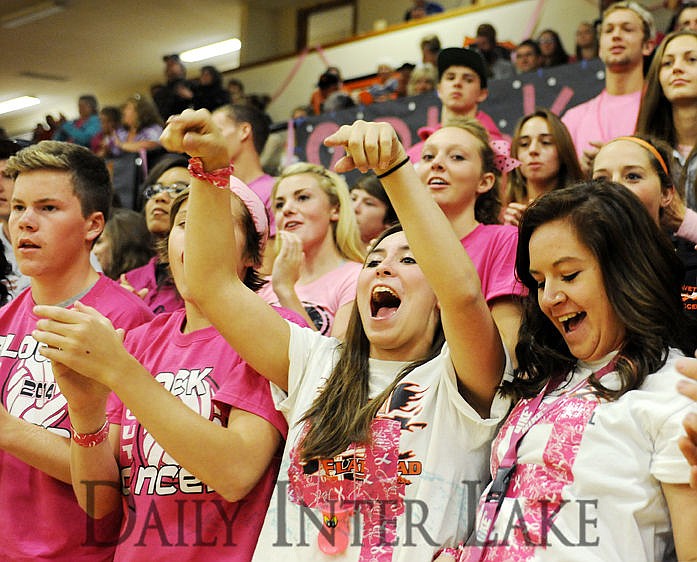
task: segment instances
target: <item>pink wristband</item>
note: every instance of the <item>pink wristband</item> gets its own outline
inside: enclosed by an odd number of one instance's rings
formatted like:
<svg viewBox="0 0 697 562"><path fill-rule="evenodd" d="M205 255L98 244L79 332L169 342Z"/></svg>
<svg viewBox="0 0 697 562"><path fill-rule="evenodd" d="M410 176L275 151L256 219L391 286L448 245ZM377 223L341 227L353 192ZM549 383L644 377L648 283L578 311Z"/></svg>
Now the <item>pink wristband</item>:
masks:
<svg viewBox="0 0 697 562"><path fill-rule="evenodd" d="M255 225L255 227L261 238L261 244L262 250L268 237L269 222L265 205L256 193L243 182L233 175L234 168L232 163L226 168L222 168L209 172L204 171L202 160L198 157L191 157L189 161L188 169L191 176L211 184L222 189L229 189L239 197L248 209Z"/></svg>
<svg viewBox="0 0 697 562"><path fill-rule="evenodd" d="M456 562L459 561L461 555L464 551L463 549L463 545L460 545L456 548L443 548L437 551L432 560L436 560L440 555L444 554L452 557Z"/></svg>
<svg viewBox="0 0 697 562"><path fill-rule="evenodd" d="M213 185L220 188L229 188L230 182L230 177L234 170L234 168L231 162L227 167L217 169L208 173L204 169L202 160L198 157L193 157L189 159L189 164L188 168L189 174L193 177L212 184Z"/></svg>
<svg viewBox="0 0 697 562"><path fill-rule="evenodd" d="M100 444L108 438L110 425L108 420L107 419L99 430L93 433L85 433L87 434L78 433L71 424L72 439L78 446L90 448Z"/></svg>

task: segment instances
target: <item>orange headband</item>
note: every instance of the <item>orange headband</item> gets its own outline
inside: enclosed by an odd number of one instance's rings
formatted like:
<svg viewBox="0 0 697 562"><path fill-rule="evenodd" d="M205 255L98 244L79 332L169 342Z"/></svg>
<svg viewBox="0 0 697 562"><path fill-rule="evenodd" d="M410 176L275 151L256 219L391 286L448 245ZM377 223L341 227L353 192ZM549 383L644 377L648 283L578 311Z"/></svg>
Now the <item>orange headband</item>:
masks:
<svg viewBox="0 0 697 562"><path fill-rule="evenodd" d="M636 143L646 149L656 158L665 174L670 178L670 174L667 166L663 158L655 147L648 142L640 138L633 136L622 136L616 138L611 141L612 142L620 140L625 140Z"/></svg>

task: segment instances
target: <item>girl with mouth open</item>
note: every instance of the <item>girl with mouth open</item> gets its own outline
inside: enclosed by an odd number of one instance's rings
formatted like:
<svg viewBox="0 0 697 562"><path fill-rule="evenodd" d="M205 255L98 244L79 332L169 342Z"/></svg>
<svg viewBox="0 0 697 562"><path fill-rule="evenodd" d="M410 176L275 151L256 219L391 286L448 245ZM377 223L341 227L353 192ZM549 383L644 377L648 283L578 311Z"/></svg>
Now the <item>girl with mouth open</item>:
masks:
<svg viewBox="0 0 697 562"><path fill-rule="evenodd" d="M682 419L695 405L676 391L678 358L695 351L695 336L682 309L679 293L682 276L680 263L670 242L636 196L621 185L600 180L553 191L532 202L521 219L516 266L517 274L529 290L517 351L518 365L513 379L503 383L503 392L519 399L493 443L491 461L492 483L481 496L475 534L466 547L443 554L438 561L541 561L676 560L694 560L697 552L694 523L697 519L697 493L689 488L689 467L678 448Z"/></svg>
<svg viewBox="0 0 697 562"><path fill-rule="evenodd" d="M508 157L499 149L495 152L487 132L477 120L455 117L449 119L424 142L420 161L416 167L421 180L445 215L478 272L483 294L509 354L513 355L521 317L519 298L526 290L514 277L515 250L518 230L510 225L497 224L500 211L499 187L502 170L511 170L518 162Z"/></svg>
<svg viewBox="0 0 697 562"><path fill-rule="evenodd" d="M388 123L346 125L325 140L327 146L342 147L350 154L337 161L337 171L373 169L379 176L405 228L386 231L374 244L361 270L345 343L293 325L281 319L235 276L236 259L227 241L234 236L234 222L229 215L229 193L210 184L229 167L224 143L206 111L188 111L171 119L161 141L169 150L184 151L200 158L204 171L192 181L188 212L185 272L195 302L241 356L275 385L277 405L288 421L290 429L282 461L281 473L255 553L256 561L401 561L430 560L439 544L453 544L468 532L472 514L467 507L485 474L489 444L508 405L495 396L506 362L504 349L481 290L478 274L446 218L417 177L392 127Z"/></svg>

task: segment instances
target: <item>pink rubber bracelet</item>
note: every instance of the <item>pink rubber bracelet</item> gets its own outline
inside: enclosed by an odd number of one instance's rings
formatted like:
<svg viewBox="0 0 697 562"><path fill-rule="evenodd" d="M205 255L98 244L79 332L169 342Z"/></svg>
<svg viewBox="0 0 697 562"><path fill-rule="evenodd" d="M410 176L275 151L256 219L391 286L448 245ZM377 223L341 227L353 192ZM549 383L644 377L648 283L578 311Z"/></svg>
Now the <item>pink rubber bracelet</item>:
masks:
<svg viewBox="0 0 697 562"><path fill-rule="evenodd" d="M105 421L101 428L95 432L83 434L76 431L74 427L71 424L72 439L78 446L90 448L100 444L108 438L110 425L108 420Z"/></svg>

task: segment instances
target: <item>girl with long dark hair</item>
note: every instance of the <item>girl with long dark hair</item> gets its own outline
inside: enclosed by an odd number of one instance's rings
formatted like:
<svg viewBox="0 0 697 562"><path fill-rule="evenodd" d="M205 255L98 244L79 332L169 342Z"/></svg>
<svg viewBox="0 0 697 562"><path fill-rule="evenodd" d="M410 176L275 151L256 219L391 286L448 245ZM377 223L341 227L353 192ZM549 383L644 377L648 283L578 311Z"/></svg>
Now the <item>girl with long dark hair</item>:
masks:
<svg viewBox="0 0 697 562"><path fill-rule="evenodd" d="M281 475L255 554L255 560L327 560L343 552L339 559L399 561L430 560L439 541L451 544L468 531L467 484L483 478L489 442L506 405L494 397L506 362L504 349L481 290L477 273L451 226L420 181L393 129L387 123L346 125L324 143L349 151L335 166L340 173L354 168L377 171L404 227L386 231L373 245L359 275L356 298L344 343L283 321L260 299L235 280L235 258L222 240L235 235L227 207L228 194L211 185L229 166L224 144L206 112L186 112L171 120L163 136L165 147L197 156L196 167L202 170L192 182L187 229L186 276L198 305L242 357L278 387L278 404L291 427L282 461ZM417 534L407 531L412 511L418 508L423 526Z"/></svg>

